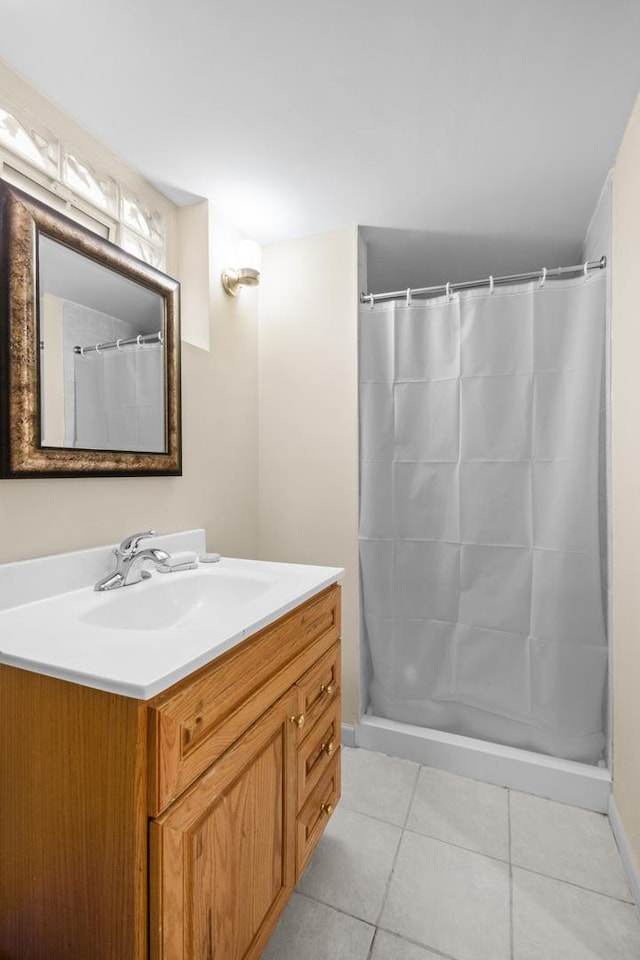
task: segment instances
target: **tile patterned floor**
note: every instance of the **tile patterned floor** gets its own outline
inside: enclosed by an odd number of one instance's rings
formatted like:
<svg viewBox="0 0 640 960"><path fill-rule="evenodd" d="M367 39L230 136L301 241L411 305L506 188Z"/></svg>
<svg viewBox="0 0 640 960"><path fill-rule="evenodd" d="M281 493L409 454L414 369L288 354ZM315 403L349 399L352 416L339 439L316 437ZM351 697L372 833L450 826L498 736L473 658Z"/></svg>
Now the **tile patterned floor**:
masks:
<svg viewBox="0 0 640 960"><path fill-rule="evenodd" d="M573 960L640 960L640 916L633 902L607 818L601 815L362 750L343 748L343 797L261 960Z"/></svg>

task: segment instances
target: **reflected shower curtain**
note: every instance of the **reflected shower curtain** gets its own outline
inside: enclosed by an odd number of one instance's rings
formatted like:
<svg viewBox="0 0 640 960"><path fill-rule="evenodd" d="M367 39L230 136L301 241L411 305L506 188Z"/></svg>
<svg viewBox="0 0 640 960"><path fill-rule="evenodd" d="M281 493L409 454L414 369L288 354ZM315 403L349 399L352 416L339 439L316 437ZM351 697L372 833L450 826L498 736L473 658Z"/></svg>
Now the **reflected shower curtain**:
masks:
<svg viewBox="0 0 640 960"><path fill-rule="evenodd" d="M375 715L591 763L597 762L604 748L603 720L607 659L600 570L598 460L606 278L602 273L579 279L469 291L408 306L402 301L360 307L360 554L364 637L371 661L370 712Z"/></svg>
<svg viewBox="0 0 640 960"><path fill-rule="evenodd" d="M146 344L142 346L127 346L118 351L112 350L75 357L74 368L74 446L82 448L150 452L156 452L165 450L164 399L164 352L161 344Z"/></svg>

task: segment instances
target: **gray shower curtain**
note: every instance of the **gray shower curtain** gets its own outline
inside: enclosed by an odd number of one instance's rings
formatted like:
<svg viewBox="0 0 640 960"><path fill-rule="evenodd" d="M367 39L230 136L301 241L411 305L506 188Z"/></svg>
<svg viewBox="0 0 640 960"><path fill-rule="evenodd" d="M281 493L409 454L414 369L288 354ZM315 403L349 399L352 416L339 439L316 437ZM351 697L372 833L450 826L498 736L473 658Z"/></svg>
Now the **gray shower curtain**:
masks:
<svg viewBox="0 0 640 960"><path fill-rule="evenodd" d="M399 301L360 308L360 551L364 640L372 662L369 713L595 764L602 754L607 652L601 589L598 497L601 384L605 312L605 276L600 273L585 278L469 291L409 305Z"/></svg>
<svg viewBox="0 0 640 960"><path fill-rule="evenodd" d="M143 346L132 345L116 350L74 357L75 389L74 446L94 449L127 450L142 452L162 452L165 448L164 409L164 353L162 344L151 343Z"/></svg>

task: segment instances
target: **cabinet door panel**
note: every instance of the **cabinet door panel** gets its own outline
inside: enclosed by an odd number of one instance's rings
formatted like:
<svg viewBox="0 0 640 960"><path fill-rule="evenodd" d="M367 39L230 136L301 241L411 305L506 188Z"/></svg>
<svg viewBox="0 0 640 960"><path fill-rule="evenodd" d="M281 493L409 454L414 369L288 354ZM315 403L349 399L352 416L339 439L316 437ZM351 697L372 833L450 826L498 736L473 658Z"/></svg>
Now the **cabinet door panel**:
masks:
<svg viewBox="0 0 640 960"><path fill-rule="evenodd" d="M296 707L296 695L293 691L285 695L178 801L162 817L150 824L151 868L152 960L251 960L258 957L295 883L295 729L289 720Z"/></svg>

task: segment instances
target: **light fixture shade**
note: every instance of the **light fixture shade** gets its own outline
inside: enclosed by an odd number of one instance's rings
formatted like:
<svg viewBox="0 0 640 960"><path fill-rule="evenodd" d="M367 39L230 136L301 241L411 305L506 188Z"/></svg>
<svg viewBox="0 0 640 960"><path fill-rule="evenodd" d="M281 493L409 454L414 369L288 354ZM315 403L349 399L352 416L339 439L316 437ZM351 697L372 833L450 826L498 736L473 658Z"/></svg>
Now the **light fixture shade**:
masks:
<svg viewBox="0 0 640 960"><path fill-rule="evenodd" d="M258 272L261 270L261 262L262 256L260 247L256 241L248 239L244 239L239 243L236 254L235 262L242 267L250 268Z"/></svg>

